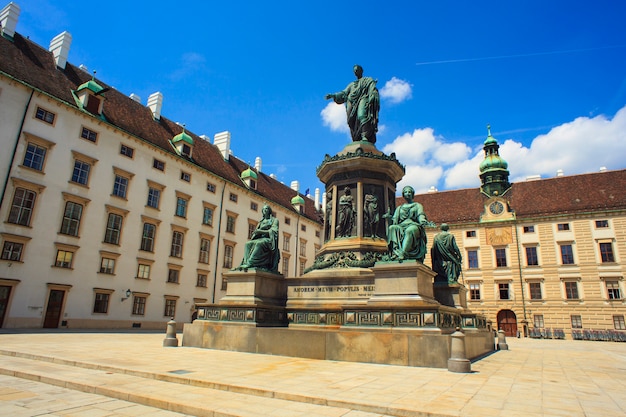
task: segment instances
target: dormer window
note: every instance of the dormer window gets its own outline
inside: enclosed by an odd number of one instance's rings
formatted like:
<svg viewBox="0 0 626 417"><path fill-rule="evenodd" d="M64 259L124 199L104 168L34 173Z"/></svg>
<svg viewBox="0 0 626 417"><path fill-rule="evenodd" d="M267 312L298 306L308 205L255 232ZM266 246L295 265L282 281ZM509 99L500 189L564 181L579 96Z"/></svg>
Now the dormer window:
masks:
<svg viewBox="0 0 626 417"><path fill-rule="evenodd" d="M240 177L241 179L248 188L256 190L257 188L257 184L258 176L256 172L250 168L248 168L242 172Z"/></svg>
<svg viewBox="0 0 626 417"><path fill-rule="evenodd" d="M180 155L192 159L192 154L194 142L191 136L185 132L184 127L182 132L174 137L171 141L172 146L175 148L176 152Z"/></svg>
<svg viewBox="0 0 626 417"><path fill-rule="evenodd" d="M84 110L95 115L102 115L103 105L104 101L102 95L109 89L101 87L92 77L92 79L80 85L74 93L78 106Z"/></svg>

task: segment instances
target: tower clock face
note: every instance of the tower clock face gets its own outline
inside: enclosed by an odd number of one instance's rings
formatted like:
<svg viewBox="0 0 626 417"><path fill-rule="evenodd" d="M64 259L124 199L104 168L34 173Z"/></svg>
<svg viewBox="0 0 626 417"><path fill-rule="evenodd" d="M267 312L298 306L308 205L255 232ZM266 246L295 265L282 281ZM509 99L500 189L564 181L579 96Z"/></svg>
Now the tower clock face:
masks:
<svg viewBox="0 0 626 417"><path fill-rule="evenodd" d="M501 214L504 210L504 207L502 203L498 201L497 201L495 202L494 202L489 205L489 209L492 214L497 215Z"/></svg>

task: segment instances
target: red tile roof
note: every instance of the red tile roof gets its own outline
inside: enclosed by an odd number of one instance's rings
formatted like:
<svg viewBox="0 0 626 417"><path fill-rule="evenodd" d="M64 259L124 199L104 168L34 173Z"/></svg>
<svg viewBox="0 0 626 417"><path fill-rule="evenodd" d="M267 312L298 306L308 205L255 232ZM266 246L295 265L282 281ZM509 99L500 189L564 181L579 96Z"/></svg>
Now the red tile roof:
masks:
<svg viewBox="0 0 626 417"><path fill-rule="evenodd" d="M518 219L563 215L570 215L578 213L617 210L626 210L626 170L619 170L559 177L511 184L511 189L502 197L509 202L510 208L514 210ZM445 222L452 223L465 223L478 222L484 210L484 204L487 197L481 193L479 188L473 188L416 195L414 200L422 204L428 219L438 224ZM395 204L399 205L404 201L402 197L398 197Z"/></svg>
<svg viewBox="0 0 626 417"><path fill-rule="evenodd" d="M57 69L52 53L16 33L12 42L0 36L0 73L45 93L64 102L69 106L77 108L72 92L81 84L91 79L91 75L68 62L65 69ZM150 108L135 101L98 79L97 84L110 89L104 95L103 115L108 123L159 148L167 153L176 154L168 141L182 131L182 127L162 115L159 121L154 120ZM239 177L240 173L248 167L244 162L231 155L229 161L225 161L217 147L187 129L184 130L194 139L193 159L192 163L238 185L243 185ZM292 209L291 200L296 194L291 188L261 172L258 176L257 190L252 190L262 199L267 199L288 209ZM319 217L315 209L313 200L304 197L305 203L304 215L313 221L319 221Z"/></svg>

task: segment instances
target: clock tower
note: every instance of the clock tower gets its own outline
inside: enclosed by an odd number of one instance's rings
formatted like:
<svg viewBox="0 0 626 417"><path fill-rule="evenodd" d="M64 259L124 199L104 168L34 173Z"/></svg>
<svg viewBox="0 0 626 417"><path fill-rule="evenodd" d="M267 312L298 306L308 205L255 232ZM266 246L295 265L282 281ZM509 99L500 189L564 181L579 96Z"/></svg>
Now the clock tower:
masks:
<svg viewBox="0 0 626 417"><path fill-rule="evenodd" d="M481 182L481 192L488 197L493 197L502 196L511 189L511 185L509 179L508 163L499 155L499 146L496 140L491 134L490 129L490 125L487 125L488 135L484 143L484 147L485 157L479 166Z"/></svg>

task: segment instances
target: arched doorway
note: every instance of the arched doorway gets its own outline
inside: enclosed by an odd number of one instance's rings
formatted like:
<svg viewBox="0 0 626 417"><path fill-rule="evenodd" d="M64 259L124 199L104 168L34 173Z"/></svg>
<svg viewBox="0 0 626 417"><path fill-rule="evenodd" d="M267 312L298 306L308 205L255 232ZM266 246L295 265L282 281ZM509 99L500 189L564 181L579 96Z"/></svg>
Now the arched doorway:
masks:
<svg viewBox="0 0 626 417"><path fill-rule="evenodd" d="M511 310L500 310L497 314L498 330L504 330L506 336L513 337L517 337L517 323L516 314Z"/></svg>

